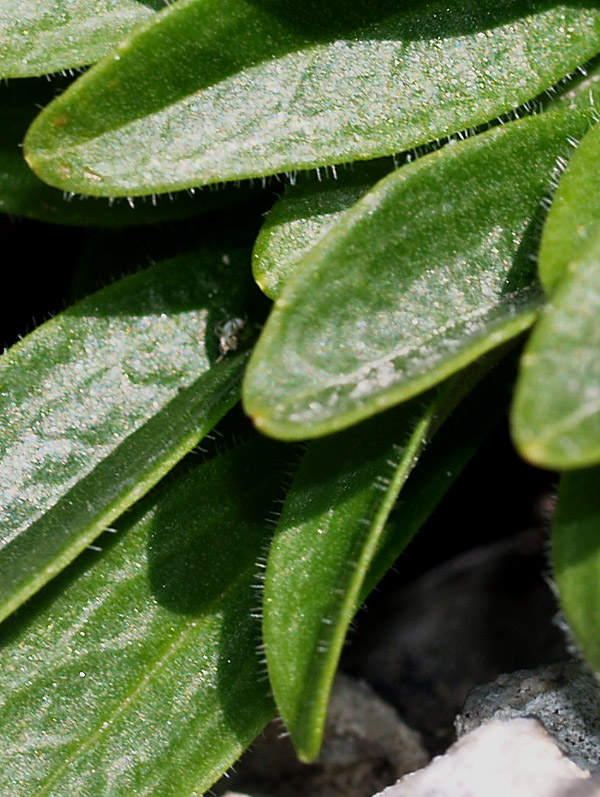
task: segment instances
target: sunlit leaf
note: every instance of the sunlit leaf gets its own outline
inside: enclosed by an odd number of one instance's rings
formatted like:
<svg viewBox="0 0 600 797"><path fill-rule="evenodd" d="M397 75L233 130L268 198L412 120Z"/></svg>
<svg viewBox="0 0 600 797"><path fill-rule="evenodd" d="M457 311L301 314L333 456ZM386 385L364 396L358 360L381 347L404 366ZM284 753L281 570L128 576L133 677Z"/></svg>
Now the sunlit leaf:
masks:
<svg viewBox="0 0 600 797"><path fill-rule="evenodd" d="M230 355L216 364L219 352L215 327L229 316L244 316L249 281L243 278L247 256L245 252L221 253L214 251L199 251L167 262L108 287L47 322L0 358L0 617L4 617L66 565L114 519L158 481L194 445L237 400L245 355Z"/></svg>
<svg viewBox="0 0 600 797"><path fill-rule="evenodd" d="M600 161L600 126L596 125L579 141L573 138L571 144L577 147L559 184L544 227L539 254L539 276L546 293L551 294L556 288L571 262L580 257L591 242L597 238L600 224L600 171L597 166Z"/></svg>
<svg viewBox="0 0 600 797"><path fill-rule="evenodd" d="M26 138L26 159L44 181L69 191L106 196L142 195L198 185L388 155L484 123L542 92L600 50L600 10L594 2L533 5L522 0L458 0L451 5L441 0L401 4L388 0L375 0L367 5L356 0L311 0L300 5L289 0L179 0L134 34L43 111Z"/></svg>
<svg viewBox="0 0 600 797"><path fill-rule="evenodd" d="M319 754L329 695L348 627L363 598L390 566L438 502L507 403L506 396L489 377L441 431L439 445L435 433L456 404L481 376L484 369L472 368L435 391L344 432L310 444L286 499L268 558L265 585L263 631L270 679L278 708L300 757L309 761ZM384 525L405 482L407 490L395 515L392 531ZM424 466L416 465L426 443L433 436ZM480 413L482 423L472 424L473 412Z"/></svg>
<svg viewBox="0 0 600 797"><path fill-rule="evenodd" d="M524 354L512 412L513 433L517 446L526 458L538 465L552 469L579 468L600 462L600 230L597 227L595 237L581 256L569 265L545 308L543 316L534 331Z"/></svg>
<svg viewBox="0 0 600 797"><path fill-rule="evenodd" d="M293 272L295 266L302 258L340 219L343 213L353 205L380 179L390 172L395 166L391 158L355 164L335 170L335 174L326 173L317 177L309 173L299 175L299 183L288 187L269 213L256 240L253 252L253 272L256 282L264 293L271 298L276 298L288 276Z"/></svg>
<svg viewBox="0 0 600 797"><path fill-rule="evenodd" d="M560 111L532 117L446 147L401 168L377 183L298 264L293 275L286 283L251 358L243 389L245 408L260 429L286 440L331 433L425 390L498 345L525 330L533 321L541 301L533 257L544 195L548 192L556 159L569 151L568 136L581 134L590 124L586 111Z"/></svg>
<svg viewBox="0 0 600 797"><path fill-rule="evenodd" d="M169 0L69 0L65 2L58 0L0 0L0 77L28 77L82 66L93 63L110 51L123 37L141 23L150 19L154 13L168 4Z"/></svg>
<svg viewBox="0 0 600 797"><path fill-rule="evenodd" d="M22 143L27 127L42 105L50 101L65 82L54 80L50 82L43 80L16 81L0 86L0 113L2 120L0 127L0 211L16 216L23 216L47 222L75 225L95 225L109 227L129 226L188 217L243 201L258 193L258 186L243 185L213 186L192 193L180 192L166 196L156 196L110 202L103 198L72 196L45 184L29 169L23 158Z"/></svg>
<svg viewBox="0 0 600 797"><path fill-rule="evenodd" d="M255 652L258 629L250 614L256 606L255 561L265 541L264 518L278 492L286 448L259 441L208 462L162 489L118 524L116 535L101 538L103 553L87 552L21 612L1 627L2 663L0 670L0 719L4 733L0 757L0 792L17 797L36 795L131 795L135 794L186 795L203 793L236 759L273 714L274 707Z"/></svg>

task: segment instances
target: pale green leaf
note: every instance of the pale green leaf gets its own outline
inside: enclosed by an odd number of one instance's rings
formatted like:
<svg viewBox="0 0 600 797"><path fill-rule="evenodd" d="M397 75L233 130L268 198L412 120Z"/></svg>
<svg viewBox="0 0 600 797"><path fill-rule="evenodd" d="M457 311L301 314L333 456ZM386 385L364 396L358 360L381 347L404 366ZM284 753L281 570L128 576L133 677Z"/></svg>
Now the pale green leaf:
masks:
<svg viewBox="0 0 600 797"><path fill-rule="evenodd" d="M600 10L595 3L530 3L523 0L458 0L451 4L438 0L403 4L382 0L368 4L338 0L311 0L300 5L289 0L179 0L135 33L42 112L25 141L28 162L44 181L69 191L106 196L139 195L391 154L483 123L536 96L600 50Z"/></svg>
<svg viewBox="0 0 600 797"><path fill-rule="evenodd" d="M264 518L277 494L286 448L256 442L210 461L162 489L119 523L116 534L100 538L104 552L88 552L2 628L2 666L0 670L0 714L3 742L0 754L0 792L13 797L90 795L123 796L153 794L163 797L201 794L233 763L273 714L274 707L255 652L258 627L251 615L256 606L256 559L265 541Z"/></svg>
<svg viewBox="0 0 600 797"><path fill-rule="evenodd" d="M188 217L238 203L258 194L259 188L248 184L206 187L193 193L180 192L166 196L157 196L111 202L104 198L73 196L45 184L29 169L23 158L22 143L27 127L41 106L51 100L65 81L40 79L16 81L0 86L0 114L2 121L0 128L0 211L16 216L23 216L47 222L74 225L95 225L107 227L131 226Z"/></svg>
<svg viewBox="0 0 600 797"><path fill-rule="evenodd" d="M600 462L600 233L599 228L580 257L569 265L544 310L543 316L534 330L523 357L521 371L516 390L512 416L513 434L517 447L526 458L537 465L552 469L579 468Z"/></svg>

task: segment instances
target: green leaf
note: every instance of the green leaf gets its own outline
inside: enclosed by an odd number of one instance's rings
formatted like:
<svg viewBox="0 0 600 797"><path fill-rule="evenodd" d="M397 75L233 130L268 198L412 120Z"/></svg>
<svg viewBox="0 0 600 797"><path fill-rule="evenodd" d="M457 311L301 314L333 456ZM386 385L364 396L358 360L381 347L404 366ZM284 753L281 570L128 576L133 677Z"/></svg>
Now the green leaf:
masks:
<svg viewBox="0 0 600 797"><path fill-rule="evenodd" d="M167 191L202 184L387 155L484 123L542 92L600 50L600 10L594 2L532 5L524 0L459 0L451 4L437 0L400 5L392 0L306 2L300 5L289 0L179 0L128 39L43 111L28 133L26 144L27 161L45 182L75 192L107 196L125 196Z"/></svg>
<svg viewBox="0 0 600 797"><path fill-rule="evenodd" d="M299 757L308 762L317 756L321 743L329 695L347 628L356 611L363 579L398 493L425 442L436 402L430 398L409 404L333 437L314 442L307 451L285 503L268 560L265 584L263 634L270 680L278 709L289 731Z"/></svg>
<svg viewBox="0 0 600 797"><path fill-rule="evenodd" d="M197 251L128 278L92 296L40 327L0 359L0 613L2 619L58 572L117 517L152 486L207 433L221 416L237 401L245 354L232 355L213 365L218 353L215 326L230 314L243 317L249 281L239 280L247 261L245 252L231 252L226 264L219 253Z"/></svg>
<svg viewBox="0 0 600 797"><path fill-rule="evenodd" d="M264 518L278 492L286 447L257 441L210 461L160 490L119 523L117 535L102 537L103 553L87 553L3 627L0 720L3 730L0 773L0 792L20 797L35 795L128 795L137 794L186 795L203 793L236 759L273 714L274 707L255 652L258 629L250 616L255 606L255 561L265 541Z"/></svg>
<svg viewBox="0 0 600 797"><path fill-rule="evenodd" d="M494 379L495 392L478 390L476 401L468 401L469 414L461 412L438 446L434 437L426 466L409 477L426 443L490 364L460 374L438 390L346 431L311 444L288 494L267 561L264 604L263 633L270 679L278 709L301 759L312 760L319 752L331 686L349 624L365 595L382 576L427 517L498 416L498 404L504 408L506 400ZM386 533L385 523L407 478L408 497L404 498L395 518L394 533ZM473 410L481 412L482 423L472 424Z"/></svg>
<svg viewBox="0 0 600 797"><path fill-rule="evenodd" d="M328 174L315 176L309 173L299 175L300 181L295 185L287 187L285 192L274 205L264 223L256 240L253 252L253 274L258 285L265 294L273 299L278 296L285 281L301 258L339 221L343 213L353 205L380 179L390 172L394 166L393 160L383 160L352 164L350 168L343 167L334 171L333 179L328 179Z"/></svg>
<svg viewBox="0 0 600 797"><path fill-rule="evenodd" d="M576 642L587 662L596 672L600 671L600 470L596 467L565 474L561 482L552 533L552 552L554 576L558 588L561 606Z"/></svg>
<svg viewBox="0 0 600 797"><path fill-rule="evenodd" d="M356 163L301 173L276 202L266 219L256 241L253 253L253 272L257 283L266 295L273 299L278 296L284 283L301 259L341 218L342 213L358 201L376 182L402 163L424 155L422 151L364 163ZM600 71L597 65L589 70L583 68L579 84L575 77L540 102L540 108L552 110L562 107L585 109L593 106L596 92L590 89L600 77ZM542 253L539 260L542 278L544 283L544 261L557 255L560 244L555 234L545 249L542 238ZM565 204L565 218L581 218L595 207L593 200L577 206L577 211ZM549 220L544 229L544 235L548 235L555 207L560 206L563 188L561 184L549 213ZM569 164L567 178L580 160L579 149ZM598 159L594 155L583 165L582 172ZM564 167L566 160L562 160L555 165L557 176ZM582 139L585 144L592 132ZM571 139L571 145L576 146L576 139Z"/></svg>
<svg viewBox="0 0 600 797"><path fill-rule="evenodd" d="M136 201L123 199L112 203L102 198L74 197L45 184L29 169L24 160L21 143L27 128L40 106L50 101L57 93L56 85L64 86L64 81L24 80L0 86L0 111L2 118L0 129L0 211L16 216L23 216L47 222L74 225L101 225L107 227L129 226L188 217L246 200L257 193L258 189L247 184L212 187L194 193L182 192L171 195L140 198Z"/></svg>
<svg viewBox="0 0 600 797"><path fill-rule="evenodd" d="M539 217L557 157L568 152L567 136L581 134L589 124L585 111L562 111L535 116L443 148L401 168L376 184L304 258L282 291L251 358L243 389L245 408L261 431L285 439L298 439L334 432L431 387L489 350L525 330L533 321L541 300L532 260Z"/></svg>
<svg viewBox="0 0 600 797"><path fill-rule="evenodd" d="M571 263L545 308L543 316L534 330L523 357L521 371L516 390L512 415L513 435L516 444L523 456L535 464L552 469L578 468L600 463L600 304L600 229L597 227L594 238L580 258Z"/></svg>
<svg viewBox="0 0 600 797"><path fill-rule="evenodd" d="M0 77L28 77L87 65L96 61L114 48L124 36L145 21L150 19L156 11L168 4L169 0L71 0L67 3L56 0L0 0Z"/></svg>
<svg viewBox="0 0 600 797"><path fill-rule="evenodd" d="M360 599L361 604L390 568L408 543L424 523L494 427L505 418L510 399L516 368L516 357L512 352L497 365L492 364L499 352L495 352L470 368L491 369L458 406L435 434L431 442L424 450L412 474L402 489L400 499L385 528L378 549L366 575ZM506 356L506 347L502 353Z"/></svg>
<svg viewBox="0 0 600 797"><path fill-rule="evenodd" d="M560 181L544 227L539 254L539 276L545 290L549 295L554 291L573 260L578 259L591 241L597 237L597 230L600 224L600 175L597 165L600 160L600 127L597 125L584 135L580 143L573 139L573 145L577 147ZM591 94L592 106L594 98Z"/></svg>

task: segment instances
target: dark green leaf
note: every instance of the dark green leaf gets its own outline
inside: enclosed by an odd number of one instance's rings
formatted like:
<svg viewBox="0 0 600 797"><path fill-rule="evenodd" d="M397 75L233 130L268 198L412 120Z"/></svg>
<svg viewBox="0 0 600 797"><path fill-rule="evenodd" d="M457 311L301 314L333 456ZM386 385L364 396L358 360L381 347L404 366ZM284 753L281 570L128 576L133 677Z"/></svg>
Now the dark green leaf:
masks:
<svg viewBox="0 0 600 797"><path fill-rule="evenodd" d="M309 761L319 753L329 694L348 627L361 601L416 532L498 416L498 406L504 408L506 400L494 379L492 394L488 378L483 389L476 389L476 398L468 401L468 414L460 410L441 435L441 446L434 437L425 467L411 475L394 523L394 533L386 532L386 522L399 493L416 464L427 441L488 366L473 367L438 390L344 432L312 443L303 459L284 506L268 558L265 587L263 632L270 678L276 703L300 757ZM472 424L473 411L481 412L482 423Z"/></svg>
<svg viewBox="0 0 600 797"><path fill-rule="evenodd" d="M96 61L107 53L128 33L141 23L150 19L155 12L168 4L169 0L69 0L65 2L58 0L0 0L0 77L21 77L34 76L86 65Z"/></svg>
<svg viewBox="0 0 600 797"><path fill-rule="evenodd" d="M561 111L536 116L448 146L401 168L379 182L301 261L277 301L251 359L243 390L245 408L260 429L286 440L330 433L422 392L491 349L523 331L533 322L541 300L533 259L543 199L548 191L557 157L568 154L568 135L580 135L590 124L584 111Z"/></svg>
<svg viewBox="0 0 600 797"><path fill-rule="evenodd" d="M533 97L600 50L600 10L593 1L574 4L529 3L524 0L457 0L451 4L438 0L397 5L393 0L375 0L371 3L311 0L300 5L290 0L179 0L132 36L40 114L26 138L28 163L47 183L75 192L107 196L141 195L203 184L388 155L483 123Z"/></svg>
<svg viewBox="0 0 600 797"><path fill-rule="evenodd" d="M600 469L596 467L565 474L561 482L552 535L552 553L554 574L560 597L560 603L578 646L589 665L596 671L600 673Z"/></svg>
<svg viewBox="0 0 600 797"><path fill-rule="evenodd" d="M264 518L278 492L285 447L256 442L206 463L157 493L118 525L118 535L103 537L104 552L86 554L3 627L0 720L3 730L0 773L0 792L17 797L36 795L187 795L203 793L236 759L273 714L274 707L255 652L258 627L251 617L256 604L255 561L265 541Z"/></svg>
<svg viewBox="0 0 600 797"><path fill-rule="evenodd" d="M234 251L223 257L217 251L199 251L165 263L117 283L87 299L48 322L7 352L0 360L0 615L4 617L68 563L123 511L146 492L211 429L217 420L237 401L245 355L232 355L213 365L219 352L215 327L230 315L243 316L248 282L242 278L248 254Z"/></svg>

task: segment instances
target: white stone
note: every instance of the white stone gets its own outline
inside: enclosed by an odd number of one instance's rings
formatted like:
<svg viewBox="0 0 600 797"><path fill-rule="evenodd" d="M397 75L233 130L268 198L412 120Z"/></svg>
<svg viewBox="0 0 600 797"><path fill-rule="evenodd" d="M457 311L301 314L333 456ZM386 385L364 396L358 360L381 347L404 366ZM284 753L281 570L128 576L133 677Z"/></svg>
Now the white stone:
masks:
<svg viewBox="0 0 600 797"><path fill-rule="evenodd" d="M583 769L600 772L600 688L594 675L582 664L576 661L569 661L532 670L523 670L500 676L493 682L474 688L469 694L460 715L455 719L455 727L458 738L491 720L509 720L521 717L534 717L539 719L564 753Z"/></svg>
<svg viewBox="0 0 600 797"><path fill-rule="evenodd" d="M493 721L464 736L449 749L445 755L437 757L425 768L404 776L396 784L385 789L374 797L553 797L582 794L586 797L600 797L600 785L595 787L589 772L582 770L573 762L565 757L537 720L522 718L506 722Z"/></svg>

